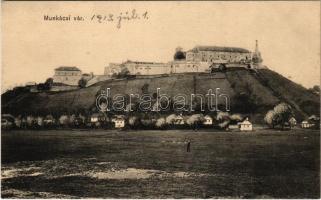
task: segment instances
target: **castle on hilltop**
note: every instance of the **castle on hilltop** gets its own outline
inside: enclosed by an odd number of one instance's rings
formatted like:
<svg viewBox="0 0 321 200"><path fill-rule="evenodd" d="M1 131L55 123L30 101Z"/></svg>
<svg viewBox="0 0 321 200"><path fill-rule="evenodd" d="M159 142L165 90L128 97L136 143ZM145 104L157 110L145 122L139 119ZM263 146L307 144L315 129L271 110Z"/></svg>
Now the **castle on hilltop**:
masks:
<svg viewBox="0 0 321 200"><path fill-rule="evenodd" d="M135 75L149 75L168 74L175 73L198 72L210 72L218 68L224 67L232 67L261 68L265 68L262 64L263 59L258 48L258 41L256 41L255 51L251 53L248 49L233 47L205 46L196 46L192 49L185 52L180 47L176 48L173 60L166 63L147 62L143 62L127 60L126 62L120 63L110 63L105 69L104 74L110 76L114 74L119 74L124 70L128 70L130 74Z"/></svg>
<svg viewBox="0 0 321 200"><path fill-rule="evenodd" d="M170 74L194 72L207 72L209 73L217 71L217 69L237 67L252 68L254 69L263 68L261 54L258 48L258 42L256 41L255 51L251 53L248 49L233 47L205 46L196 46L192 49L185 52L182 48L177 47L172 61L164 63L158 62L144 62L128 60L122 63L111 63L106 68L105 66L104 75L94 75L93 73L87 74L82 74L82 71L78 67L65 66L59 67L55 69L55 73L53 77L54 86L58 86L55 88L58 90L70 89L70 86L78 87L79 83L79 80L83 79L87 82L86 86L92 85L98 82L110 79L112 75L124 72L134 75L153 75Z"/></svg>

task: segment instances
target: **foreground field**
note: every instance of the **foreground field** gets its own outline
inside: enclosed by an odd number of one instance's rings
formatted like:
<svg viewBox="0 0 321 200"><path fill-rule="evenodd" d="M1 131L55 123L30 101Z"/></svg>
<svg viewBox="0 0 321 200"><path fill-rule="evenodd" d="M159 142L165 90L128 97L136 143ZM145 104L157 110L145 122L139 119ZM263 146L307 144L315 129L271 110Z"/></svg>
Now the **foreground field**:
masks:
<svg viewBox="0 0 321 200"><path fill-rule="evenodd" d="M30 198L75 198L79 197L114 198L320 198L319 170L320 166L319 143L319 131L296 130L281 132L266 130L251 133L229 132L183 131L140 131L134 132L91 130L62 130L58 131L10 131L2 133L2 198L9 198L25 197ZM187 140L191 140L191 152L186 152Z"/></svg>

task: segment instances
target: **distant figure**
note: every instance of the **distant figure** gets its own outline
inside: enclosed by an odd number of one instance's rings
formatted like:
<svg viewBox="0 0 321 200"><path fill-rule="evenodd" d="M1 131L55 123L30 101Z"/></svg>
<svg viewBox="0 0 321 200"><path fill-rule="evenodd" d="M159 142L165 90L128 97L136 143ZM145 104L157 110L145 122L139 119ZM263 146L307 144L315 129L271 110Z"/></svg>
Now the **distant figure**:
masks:
<svg viewBox="0 0 321 200"><path fill-rule="evenodd" d="M187 144L187 152L190 152L190 146L191 144L190 139Z"/></svg>

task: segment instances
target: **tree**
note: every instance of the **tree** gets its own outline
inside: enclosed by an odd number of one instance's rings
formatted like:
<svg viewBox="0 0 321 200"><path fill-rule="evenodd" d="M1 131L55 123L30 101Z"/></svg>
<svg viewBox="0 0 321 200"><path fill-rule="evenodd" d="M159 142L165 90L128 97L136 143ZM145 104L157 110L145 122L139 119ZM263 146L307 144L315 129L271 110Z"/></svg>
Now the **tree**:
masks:
<svg viewBox="0 0 321 200"><path fill-rule="evenodd" d="M81 78L78 82L78 86L81 88L85 88L87 84L87 80L83 78Z"/></svg>
<svg viewBox="0 0 321 200"><path fill-rule="evenodd" d="M65 127L69 125L69 116L65 115L61 115L59 119L59 123L61 126L65 126Z"/></svg>
<svg viewBox="0 0 321 200"><path fill-rule="evenodd" d="M148 92L149 84L147 83L145 83L142 87L141 89L143 94L148 94Z"/></svg>
<svg viewBox="0 0 321 200"><path fill-rule="evenodd" d="M133 128L138 128L140 124L140 120L139 117L135 116L131 116L130 118L129 116L128 122L130 127Z"/></svg>
<svg viewBox="0 0 321 200"><path fill-rule="evenodd" d="M243 117L239 114L233 114L229 116L229 118L231 122L231 124L237 124L237 123L242 121Z"/></svg>
<svg viewBox="0 0 321 200"><path fill-rule="evenodd" d="M50 89L52 87L53 83L54 83L53 78L48 78L45 82L44 84Z"/></svg>
<svg viewBox="0 0 321 200"><path fill-rule="evenodd" d="M43 90L50 90L53 84L53 78L46 78L48 79L44 82L43 86Z"/></svg>
<svg viewBox="0 0 321 200"><path fill-rule="evenodd" d="M219 67L220 72L221 71L225 71L227 68L225 64L220 64Z"/></svg>
<svg viewBox="0 0 321 200"><path fill-rule="evenodd" d="M175 120L177 116L174 114L170 114L172 115L167 116L165 120L166 120L166 124L169 125L173 125Z"/></svg>
<svg viewBox="0 0 321 200"><path fill-rule="evenodd" d="M195 129L197 129L205 120L204 116L201 114L195 114L191 116L187 119L186 123Z"/></svg>
<svg viewBox="0 0 321 200"><path fill-rule="evenodd" d="M158 118L155 125L157 128L163 128L166 124L166 119L163 117L159 118Z"/></svg>
<svg viewBox="0 0 321 200"><path fill-rule="evenodd" d="M309 91L315 94L320 94L320 86L318 85L317 85L313 86L313 87L308 89Z"/></svg>
<svg viewBox="0 0 321 200"><path fill-rule="evenodd" d="M269 110L265 116L264 120L268 125L269 126L273 128L274 128L274 124L275 126L274 121L275 114L274 110Z"/></svg>
<svg viewBox="0 0 321 200"><path fill-rule="evenodd" d="M181 51L177 51L174 56L174 60L185 60L186 58L186 57L185 53Z"/></svg>
<svg viewBox="0 0 321 200"><path fill-rule="evenodd" d="M130 74L130 72L127 67L123 67L125 68L122 68L120 72L116 75L116 78L127 78Z"/></svg>
<svg viewBox="0 0 321 200"><path fill-rule="evenodd" d="M268 111L264 119L267 124L271 127L273 128L278 125L282 127L282 129L284 128L285 124L289 123L290 118L294 116L291 106L285 103L281 103L277 105L276 105L273 110Z"/></svg>

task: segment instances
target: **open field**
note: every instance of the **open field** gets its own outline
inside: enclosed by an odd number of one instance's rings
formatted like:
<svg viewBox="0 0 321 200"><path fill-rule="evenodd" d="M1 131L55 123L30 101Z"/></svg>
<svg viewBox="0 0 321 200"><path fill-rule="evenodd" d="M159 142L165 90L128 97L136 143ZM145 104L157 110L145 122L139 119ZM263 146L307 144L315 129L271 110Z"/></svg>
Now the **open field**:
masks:
<svg viewBox="0 0 321 200"><path fill-rule="evenodd" d="M187 130L146 131L65 130L50 131L12 131L2 132L2 198L20 197L35 198L63 197L68 198L78 197L115 198L320 198L320 176L319 172L320 166L319 152L320 142L319 131L307 130L278 131L262 130L253 133L196 131ZM191 140L191 152L186 152L186 140Z"/></svg>

